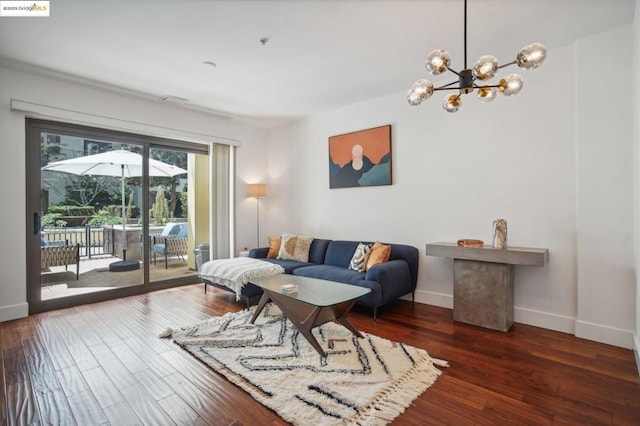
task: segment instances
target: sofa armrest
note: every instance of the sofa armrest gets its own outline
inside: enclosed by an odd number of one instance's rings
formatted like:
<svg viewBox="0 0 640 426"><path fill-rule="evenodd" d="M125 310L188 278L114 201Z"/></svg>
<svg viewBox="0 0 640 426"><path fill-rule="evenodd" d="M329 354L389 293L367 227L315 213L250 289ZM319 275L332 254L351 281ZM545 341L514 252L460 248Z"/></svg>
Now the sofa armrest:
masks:
<svg viewBox="0 0 640 426"><path fill-rule="evenodd" d="M384 293L384 287L389 286L399 287L406 292L410 292L414 290L412 283L410 268L407 262L401 259L397 259L375 265L366 271L365 280L370 281L375 281L381 284Z"/></svg>
<svg viewBox="0 0 640 426"><path fill-rule="evenodd" d="M250 258L266 258L269 248L267 247L264 247L260 248L255 248L250 250L249 255Z"/></svg>

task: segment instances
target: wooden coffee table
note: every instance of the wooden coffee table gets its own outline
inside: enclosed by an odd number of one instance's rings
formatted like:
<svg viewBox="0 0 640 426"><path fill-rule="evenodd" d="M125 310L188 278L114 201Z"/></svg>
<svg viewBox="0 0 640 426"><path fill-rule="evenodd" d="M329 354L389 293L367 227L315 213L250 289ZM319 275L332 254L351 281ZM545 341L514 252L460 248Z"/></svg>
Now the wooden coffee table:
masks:
<svg viewBox="0 0 640 426"><path fill-rule="evenodd" d="M362 334L347 320L347 316L354 304L357 298L370 292L370 289L331 281L286 274L273 276L250 281L265 290L250 322L254 322L269 301L273 301L300 332L318 352L322 357L327 355L312 333L313 328L333 320L341 324L358 337L363 338ZM288 284L298 285L298 291L294 293L287 293L282 291L282 286Z"/></svg>

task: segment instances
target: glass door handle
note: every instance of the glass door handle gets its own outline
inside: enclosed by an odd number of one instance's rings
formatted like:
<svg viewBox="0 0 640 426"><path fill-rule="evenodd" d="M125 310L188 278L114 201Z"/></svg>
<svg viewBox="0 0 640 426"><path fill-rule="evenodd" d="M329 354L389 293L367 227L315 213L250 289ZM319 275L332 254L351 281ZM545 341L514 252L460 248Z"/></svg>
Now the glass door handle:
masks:
<svg viewBox="0 0 640 426"><path fill-rule="evenodd" d="M40 230L40 216L38 212L34 212L33 217L33 234L35 235L39 234Z"/></svg>

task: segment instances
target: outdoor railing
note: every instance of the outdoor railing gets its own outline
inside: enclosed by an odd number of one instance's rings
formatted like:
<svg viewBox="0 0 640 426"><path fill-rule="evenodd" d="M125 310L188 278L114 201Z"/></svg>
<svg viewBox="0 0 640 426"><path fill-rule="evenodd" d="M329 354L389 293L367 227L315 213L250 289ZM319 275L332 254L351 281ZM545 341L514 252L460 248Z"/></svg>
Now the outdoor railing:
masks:
<svg viewBox="0 0 640 426"><path fill-rule="evenodd" d="M94 227L86 226L84 227L72 228L47 228L42 230L42 237L48 242L65 242L70 245L80 244L80 255L89 258L93 255L114 255L114 226Z"/></svg>

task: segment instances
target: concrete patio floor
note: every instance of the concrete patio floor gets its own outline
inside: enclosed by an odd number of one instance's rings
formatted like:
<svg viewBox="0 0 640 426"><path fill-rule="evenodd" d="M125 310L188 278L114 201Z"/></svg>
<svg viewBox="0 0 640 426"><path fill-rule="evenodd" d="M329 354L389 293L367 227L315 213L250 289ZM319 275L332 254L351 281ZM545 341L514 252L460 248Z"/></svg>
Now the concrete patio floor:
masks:
<svg viewBox="0 0 640 426"><path fill-rule="evenodd" d="M80 261L79 277L76 281L75 265L70 265L65 272L65 266L57 266L48 268L41 271L41 300L45 300L112 289L137 285L141 285L143 281L142 264L139 270L120 272L109 272L109 264L121 260L117 257L106 256L102 257L84 258ZM197 276L197 272L188 268L187 263L182 261L178 258L171 258L168 263L169 268L165 269L164 261L160 261L155 265L151 262L150 269L150 278L151 282L187 276Z"/></svg>

